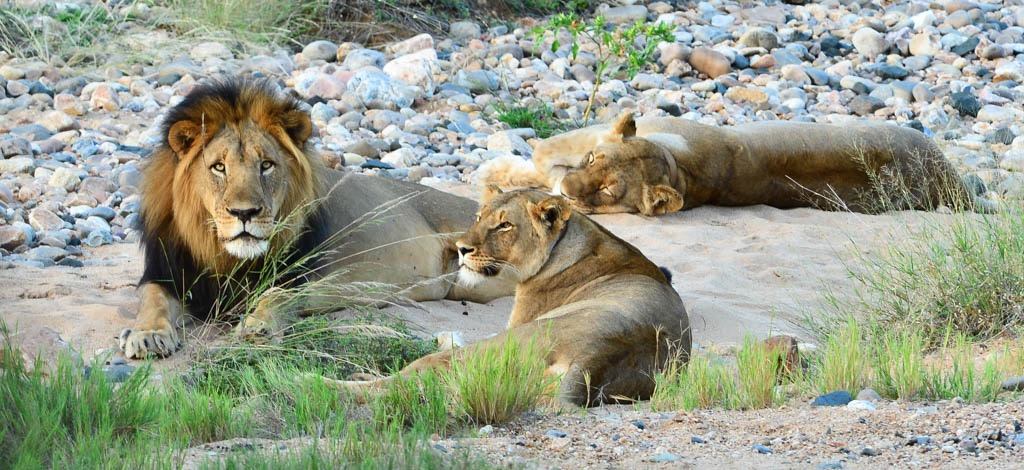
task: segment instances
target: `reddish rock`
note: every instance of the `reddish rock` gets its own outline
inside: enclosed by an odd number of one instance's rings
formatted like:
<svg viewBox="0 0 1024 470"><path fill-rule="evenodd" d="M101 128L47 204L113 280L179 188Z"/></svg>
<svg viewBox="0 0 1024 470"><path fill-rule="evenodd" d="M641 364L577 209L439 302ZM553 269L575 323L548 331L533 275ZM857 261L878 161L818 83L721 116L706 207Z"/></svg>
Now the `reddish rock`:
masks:
<svg viewBox="0 0 1024 470"><path fill-rule="evenodd" d="M778 366L778 374L780 382L784 378L789 376L801 367L797 341L794 337L786 335L775 335L764 341L769 350L778 351L780 355Z"/></svg>
<svg viewBox="0 0 1024 470"><path fill-rule="evenodd" d="M724 55L707 47L701 47L693 50L689 58L689 63L697 70L707 75L712 78L716 78L731 71L731 61Z"/></svg>

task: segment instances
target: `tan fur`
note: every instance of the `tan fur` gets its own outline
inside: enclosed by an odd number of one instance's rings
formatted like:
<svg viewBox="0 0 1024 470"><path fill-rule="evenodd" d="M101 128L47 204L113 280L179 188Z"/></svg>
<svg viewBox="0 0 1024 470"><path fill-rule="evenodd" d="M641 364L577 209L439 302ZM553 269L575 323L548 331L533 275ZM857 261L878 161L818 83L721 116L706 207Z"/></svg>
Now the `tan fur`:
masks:
<svg viewBox="0 0 1024 470"><path fill-rule="evenodd" d="M581 406L616 401L618 396L632 400L649 398L654 388L653 375L672 359L688 360L691 342L688 319L681 300L660 269L637 250L585 216L575 213L563 198L528 190L487 194L477 221L459 241L462 269L470 278L494 276L507 271L519 281L506 333L472 345L463 350L441 352L421 358L402 370L402 374L430 368L443 368L462 355L488 345L501 345L509 334L521 341L536 340L549 350L547 373L562 373L559 399ZM381 389L388 379L372 381L330 382L363 397Z"/></svg>
<svg viewBox="0 0 1024 470"><path fill-rule="evenodd" d="M394 294L416 301L446 298L485 301L511 294L512 283L498 281L472 289L453 284L457 268L454 239L473 222L474 202L420 186L386 179L343 174L324 168L319 157L305 149L313 127L308 116L291 100L258 83L240 82L225 88L232 99L209 92L176 107L166 128L165 144L157 148L143 172L142 213L147 235L155 243L185 247L199 271L222 277L243 276L260 266L262 255L292 244L315 207L324 217L317 227L332 235L314 277L339 285L356 282L373 282L394 285L400 290ZM180 286L169 286L164 279L145 279L140 286L140 305L136 324L119 335L119 345L128 357L172 354L180 345L179 329L187 303ZM291 314L330 308L338 300L329 296L304 300L299 306L268 295L240 325L242 334L265 333ZM389 207L380 217L388 222L361 221L382 207ZM147 272L154 261L147 255Z"/></svg>
<svg viewBox="0 0 1024 470"><path fill-rule="evenodd" d="M708 204L728 206L764 204L782 208L807 207L872 213L892 209L933 209L945 204L957 210L976 206L954 169L931 140L915 130L884 123L862 122L840 125L772 121L751 123L729 128L711 127L681 118L645 118L634 121L632 114L625 114L613 125L600 125L559 135L538 144L533 161L554 192L571 198L576 209L590 213L635 212L652 216Z"/></svg>

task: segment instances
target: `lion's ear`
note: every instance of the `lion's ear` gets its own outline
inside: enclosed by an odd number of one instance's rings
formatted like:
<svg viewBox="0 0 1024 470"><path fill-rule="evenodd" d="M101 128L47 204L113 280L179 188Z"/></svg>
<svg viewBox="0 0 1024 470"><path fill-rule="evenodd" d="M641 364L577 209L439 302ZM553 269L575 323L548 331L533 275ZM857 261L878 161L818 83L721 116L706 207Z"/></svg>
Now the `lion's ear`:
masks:
<svg viewBox="0 0 1024 470"><path fill-rule="evenodd" d="M300 110L293 110L284 113L277 118L277 122L288 135L295 145L300 148L304 147L311 135L313 126L310 118L308 114Z"/></svg>
<svg viewBox="0 0 1024 470"><path fill-rule="evenodd" d="M179 157L183 157L197 144L202 131L201 127L191 121L183 120L173 124L168 131L167 140L168 144Z"/></svg>
<svg viewBox="0 0 1024 470"><path fill-rule="evenodd" d="M502 189L496 185L492 184L487 184L484 188L481 197L481 204L483 205L488 203L492 200L497 196L503 193Z"/></svg>
<svg viewBox="0 0 1024 470"><path fill-rule="evenodd" d="M654 186L645 186L643 193L643 207L639 208L642 214L648 216L653 216L681 210L684 204L682 196L677 190L667 185L656 185Z"/></svg>
<svg viewBox="0 0 1024 470"><path fill-rule="evenodd" d="M634 137L636 134L636 126L633 113L627 111L622 114L612 126L610 136L612 140L619 141L625 138Z"/></svg>
<svg viewBox="0 0 1024 470"><path fill-rule="evenodd" d="M535 224L548 230L554 229L560 227L571 215L571 209L564 198L557 196L553 196L536 203L528 203L527 209Z"/></svg>

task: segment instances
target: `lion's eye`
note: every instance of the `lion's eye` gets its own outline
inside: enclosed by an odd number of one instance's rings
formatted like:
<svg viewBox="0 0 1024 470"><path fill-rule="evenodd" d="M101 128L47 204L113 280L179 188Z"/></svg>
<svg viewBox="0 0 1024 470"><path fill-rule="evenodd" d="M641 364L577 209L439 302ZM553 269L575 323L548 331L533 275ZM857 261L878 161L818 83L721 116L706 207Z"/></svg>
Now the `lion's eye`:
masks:
<svg viewBox="0 0 1024 470"><path fill-rule="evenodd" d="M609 186L604 186L606 187L602 187L600 191L605 194L609 196L614 196L614 194L611 187Z"/></svg>
<svg viewBox="0 0 1024 470"><path fill-rule="evenodd" d="M225 165L221 162L217 162L210 167L210 168L212 172L221 174L225 172Z"/></svg>
<svg viewBox="0 0 1024 470"><path fill-rule="evenodd" d="M501 223L496 227L498 231L503 231L511 229L513 227L511 223L507 221Z"/></svg>
<svg viewBox="0 0 1024 470"><path fill-rule="evenodd" d="M593 152L589 152L587 156L588 159L587 162L588 165L592 165L594 164L596 160L595 156Z"/></svg>
<svg viewBox="0 0 1024 470"><path fill-rule="evenodd" d="M269 171L275 167L276 165L273 161L267 160L263 160L260 165L261 171L265 172Z"/></svg>

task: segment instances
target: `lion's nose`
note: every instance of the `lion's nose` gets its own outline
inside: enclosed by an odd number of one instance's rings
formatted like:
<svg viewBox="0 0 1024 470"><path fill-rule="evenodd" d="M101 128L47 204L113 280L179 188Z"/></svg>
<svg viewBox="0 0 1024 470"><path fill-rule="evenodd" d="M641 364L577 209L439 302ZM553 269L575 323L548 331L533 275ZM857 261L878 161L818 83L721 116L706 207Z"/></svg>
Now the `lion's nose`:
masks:
<svg viewBox="0 0 1024 470"><path fill-rule="evenodd" d="M253 208L230 208L226 211L244 223L249 221L253 217L258 214L262 211L262 207L257 207Z"/></svg>
<svg viewBox="0 0 1024 470"><path fill-rule="evenodd" d="M462 244L458 245L458 250L460 254L460 255L465 256L474 252L475 248L469 246L461 245Z"/></svg>

